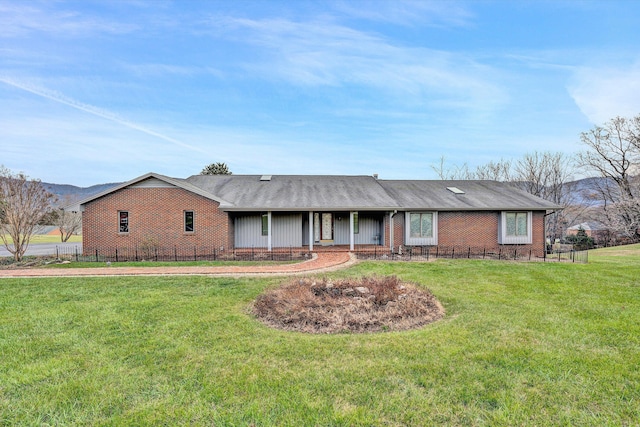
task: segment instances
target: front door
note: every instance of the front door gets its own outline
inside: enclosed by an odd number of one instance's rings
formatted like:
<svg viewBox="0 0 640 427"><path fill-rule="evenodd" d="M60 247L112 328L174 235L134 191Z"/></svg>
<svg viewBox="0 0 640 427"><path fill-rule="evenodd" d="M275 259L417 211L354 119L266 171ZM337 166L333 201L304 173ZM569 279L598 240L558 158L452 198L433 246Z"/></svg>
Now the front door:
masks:
<svg viewBox="0 0 640 427"><path fill-rule="evenodd" d="M332 213L321 213L321 241L325 241L327 243L332 243L334 237L333 232L333 217Z"/></svg>

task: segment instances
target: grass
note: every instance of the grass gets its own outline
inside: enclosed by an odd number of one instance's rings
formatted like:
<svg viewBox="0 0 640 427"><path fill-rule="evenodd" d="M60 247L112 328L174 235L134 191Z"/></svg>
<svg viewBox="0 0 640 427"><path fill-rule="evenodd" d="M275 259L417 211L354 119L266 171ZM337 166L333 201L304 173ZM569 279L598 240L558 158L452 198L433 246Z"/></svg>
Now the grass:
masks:
<svg viewBox="0 0 640 427"><path fill-rule="evenodd" d="M34 245L46 243L62 243L59 235L49 235L35 234L31 236L30 245ZM70 243L82 243L82 235L72 235L67 242ZM9 242L12 242L12 240L8 235L7 237Z"/></svg>
<svg viewBox="0 0 640 427"><path fill-rule="evenodd" d="M389 273L429 288L445 306L448 315L443 320L414 331L368 334L311 335L269 329L248 314L248 305L266 289L279 285L278 278L235 279L198 277L0 279L0 425L387 425L535 425L636 425L640 417L640 262L639 247L628 252L592 251L589 264L527 263L463 260L441 260L429 263L366 262L331 275L336 278Z"/></svg>
<svg viewBox="0 0 640 427"><path fill-rule="evenodd" d="M301 261L233 261L225 260L223 261L145 261L115 262L108 264L105 262L94 262L88 261L78 262L72 261L68 263L53 263L42 265L41 268L89 268L104 267L108 265L112 268L129 267L182 267L195 266L206 267L229 266L248 266L271 265L293 264Z"/></svg>

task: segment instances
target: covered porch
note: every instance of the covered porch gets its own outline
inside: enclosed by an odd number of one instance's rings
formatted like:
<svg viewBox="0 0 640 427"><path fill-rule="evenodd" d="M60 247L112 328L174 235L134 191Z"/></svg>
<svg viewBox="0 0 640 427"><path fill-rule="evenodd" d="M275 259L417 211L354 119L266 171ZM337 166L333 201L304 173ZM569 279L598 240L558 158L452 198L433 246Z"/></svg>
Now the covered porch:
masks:
<svg viewBox="0 0 640 427"><path fill-rule="evenodd" d="M384 234L385 212L367 211L336 211L287 212L269 211L262 213L242 213L234 214L232 218L234 226L234 242L236 248L265 248L270 249L288 247L303 247L308 248L309 252L331 249L335 251L346 250L354 250L356 246L383 246L385 242Z"/></svg>

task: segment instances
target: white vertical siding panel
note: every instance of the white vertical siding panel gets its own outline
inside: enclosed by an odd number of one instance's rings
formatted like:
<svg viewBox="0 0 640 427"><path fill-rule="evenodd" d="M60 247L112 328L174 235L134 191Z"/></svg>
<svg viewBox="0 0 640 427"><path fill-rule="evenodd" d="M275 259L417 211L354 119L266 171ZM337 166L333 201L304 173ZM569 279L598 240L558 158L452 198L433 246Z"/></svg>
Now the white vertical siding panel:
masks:
<svg viewBox="0 0 640 427"><path fill-rule="evenodd" d="M238 248L267 247L268 241L268 236L262 236L262 215L252 215L250 216L240 216L235 218L235 246Z"/></svg>
<svg viewBox="0 0 640 427"><path fill-rule="evenodd" d="M355 235L355 244L366 244L368 245L381 243L379 239L379 236L381 232L381 219L378 219L370 217L366 217L361 214L359 216L359 233ZM378 239L375 237L378 236Z"/></svg>
<svg viewBox="0 0 640 427"><path fill-rule="evenodd" d="M350 229L349 228L349 215L336 215L334 219L334 245L347 245L350 243L349 236ZM342 218L339 221L338 217Z"/></svg>
<svg viewBox="0 0 640 427"><path fill-rule="evenodd" d="M298 247L302 246L303 233L302 220L302 213L290 214L281 214L273 213L272 222L272 231L273 247Z"/></svg>

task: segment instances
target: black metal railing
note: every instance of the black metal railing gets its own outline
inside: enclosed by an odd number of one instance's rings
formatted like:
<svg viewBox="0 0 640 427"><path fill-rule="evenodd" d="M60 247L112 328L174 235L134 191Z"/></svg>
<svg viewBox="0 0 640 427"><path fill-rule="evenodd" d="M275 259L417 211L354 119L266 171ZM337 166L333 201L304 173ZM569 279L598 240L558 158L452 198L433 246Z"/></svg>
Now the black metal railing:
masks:
<svg viewBox="0 0 640 427"><path fill-rule="evenodd" d="M61 247L56 248L56 257L60 259L67 259L79 262L107 262L172 261L289 261L310 259L311 255L308 251L300 247L278 248L269 251L265 248L246 248L230 250L221 249L216 247L194 247L174 246L172 247L107 247L78 249Z"/></svg>
<svg viewBox="0 0 640 427"><path fill-rule="evenodd" d="M427 261L440 258L459 259L483 259L529 261L544 261L548 262L555 261L588 263L588 251L568 250L559 250L548 253L544 251L535 250L529 246L507 245L502 245L495 247L453 246L405 246L392 249L381 247L356 247L354 252L358 259L404 261Z"/></svg>

